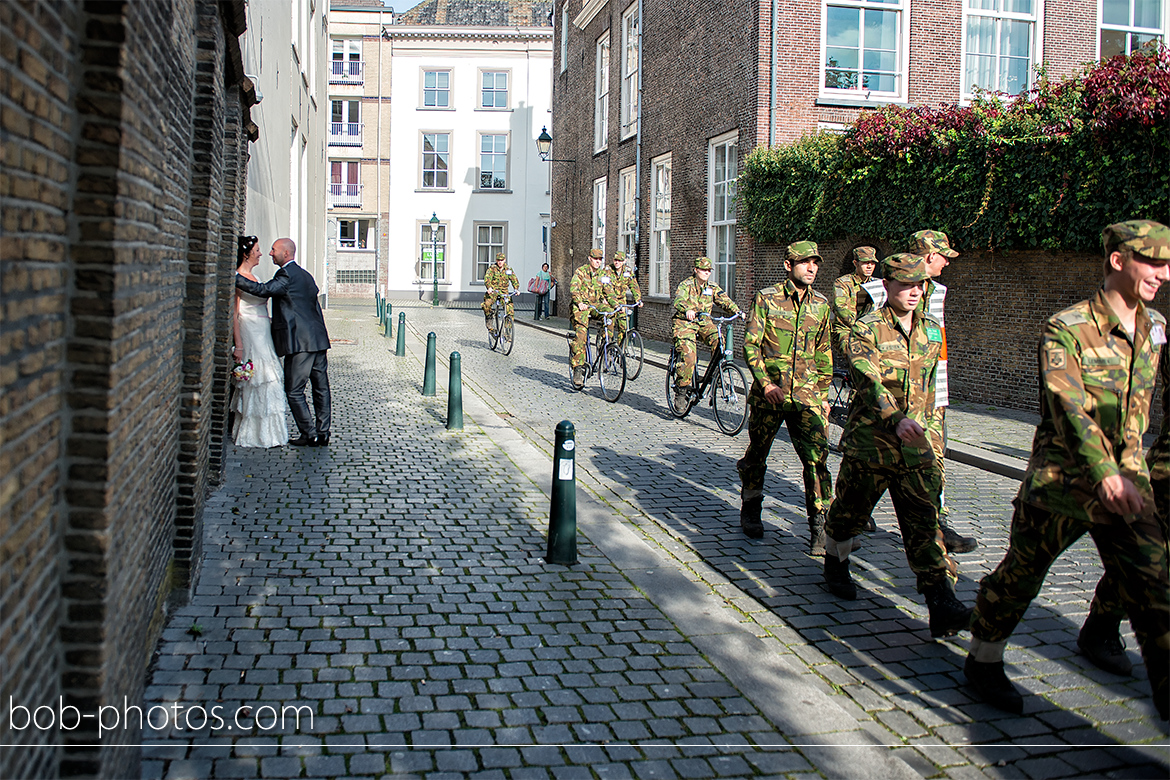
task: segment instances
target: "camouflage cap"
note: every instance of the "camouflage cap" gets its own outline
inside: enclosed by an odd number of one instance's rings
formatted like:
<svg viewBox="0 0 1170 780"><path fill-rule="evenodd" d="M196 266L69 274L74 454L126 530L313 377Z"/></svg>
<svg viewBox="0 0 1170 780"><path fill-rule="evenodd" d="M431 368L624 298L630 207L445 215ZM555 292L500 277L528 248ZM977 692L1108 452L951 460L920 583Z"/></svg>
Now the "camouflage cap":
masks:
<svg viewBox="0 0 1170 780"><path fill-rule="evenodd" d="M709 257L703 256L695 258L694 267L697 270L713 270L713 262Z"/></svg>
<svg viewBox="0 0 1170 780"><path fill-rule="evenodd" d="M878 262L876 255L876 248L869 246L860 246L853 249L853 254L854 262Z"/></svg>
<svg viewBox="0 0 1170 780"><path fill-rule="evenodd" d="M591 258L603 258L604 254L602 250L598 248L590 249L589 256Z"/></svg>
<svg viewBox="0 0 1170 780"><path fill-rule="evenodd" d="M1170 260L1170 227L1151 220L1131 220L1110 225L1102 231L1102 244L1107 247L1111 244L1127 247L1145 258L1157 260Z"/></svg>
<svg viewBox="0 0 1170 780"><path fill-rule="evenodd" d="M505 260L506 260L506 256L504 252L500 252L496 254L495 259L496 261Z"/></svg>
<svg viewBox="0 0 1170 780"><path fill-rule="evenodd" d="M794 264L806 261L811 258L821 259L816 242L810 241L802 241L793 243L788 245L786 259Z"/></svg>
<svg viewBox="0 0 1170 780"><path fill-rule="evenodd" d="M615 264L619 262L625 262L627 258L625 251L616 251L613 256L612 259Z"/></svg>
<svg viewBox="0 0 1170 780"><path fill-rule="evenodd" d="M922 256L906 253L897 253L882 259L883 275L885 279L911 284L926 281L929 277L925 260Z"/></svg>
<svg viewBox="0 0 1170 780"><path fill-rule="evenodd" d="M949 239L945 233L938 231L924 230L911 234L908 252L912 254L923 256L933 253L941 254L949 258L957 257L959 253L950 247Z"/></svg>

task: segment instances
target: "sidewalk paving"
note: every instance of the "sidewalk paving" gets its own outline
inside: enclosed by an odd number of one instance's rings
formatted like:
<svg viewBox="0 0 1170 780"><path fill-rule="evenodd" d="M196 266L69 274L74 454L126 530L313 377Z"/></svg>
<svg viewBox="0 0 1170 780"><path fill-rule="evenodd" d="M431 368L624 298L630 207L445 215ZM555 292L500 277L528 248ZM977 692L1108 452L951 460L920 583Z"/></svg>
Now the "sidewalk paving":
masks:
<svg viewBox="0 0 1170 780"><path fill-rule="evenodd" d="M931 734L951 722L978 736L978 723L948 714L946 701L936 700L912 716L879 699L864 712L825 679L835 663L797 634L810 628L759 601L703 551L628 518L585 446L585 425L579 428L578 480L579 565L563 568L543 563L551 462L546 444L516 416L502 414L480 362L503 357L472 346L480 337L443 336L442 357L453 343L464 352L464 431L444 431L446 368L440 365L437 398L420 397L425 320L445 317L452 334L466 334L478 317L394 303L408 313L408 357L396 359L376 329L372 305L336 305L326 314L332 337L355 342L331 351L335 437L330 449L231 450L226 485L210 499L205 515L205 567L190 604L176 611L165 630L147 696L150 703L259 708L303 704L315 713L312 729L164 730L146 736L144 777L311 776L685 777L756 776L899 777L1068 776L1079 773L1166 776L1165 733L1126 731L1150 746L1081 749L1072 766L1025 732L1006 760ZM918 650L927 665L943 643L930 643ZM535 363L517 370L551 382ZM842 674L865 672L845 657Z"/></svg>

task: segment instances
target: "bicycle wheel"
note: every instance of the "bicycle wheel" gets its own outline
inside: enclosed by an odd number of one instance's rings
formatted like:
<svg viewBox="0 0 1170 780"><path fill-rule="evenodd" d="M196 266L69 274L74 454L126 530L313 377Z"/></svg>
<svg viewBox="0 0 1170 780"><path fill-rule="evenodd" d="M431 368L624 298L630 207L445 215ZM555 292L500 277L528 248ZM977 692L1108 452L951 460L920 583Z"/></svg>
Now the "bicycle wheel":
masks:
<svg viewBox="0 0 1170 780"><path fill-rule="evenodd" d="M626 365L624 353L616 345L610 344L605 347L600 360L598 379L605 399L612 403L617 401L624 390L626 379Z"/></svg>
<svg viewBox="0 0 1170 780"><path fill-rule="evenodd" d="M503 354L508 355L512 350L514 343L514 319L512 315L506 315L503 321L503 325L500 334L500 349Z"/></svg>
<svg viewBox="0 0 1170 780"><path fill-rule="evenodd" d="M642 340L638 331L632 330L626 333L623 339L622 350L625 356L627 375L627 379L632 381L638 377L642 369L644 358L644 353Z"/></svg>
<svg viewBox="0 0 1170 780"><path fill-rule="evenodd" d="M499 315L498 311L493 311L492 316L492 323L489 327L488 332L488 341L490 349L495 350L499 337Z"/></svg>
<svg viewBox="0 0 1170 780"><path fill-rule="evenodd" d="M715 418L721 430L726 434L733 436L741 431L747 419L747 402L748 388L745 377L741 369L733 363L727 362L721 365L713 383L713 405Z"/></svg>
<svg viewBox="0 0 1170 780"><path fill-rule="evenodd" d="M674 398L675 392L675 382L674 378L676 365L678 360L677 352L672 348L666 373L666 399L668 408L673 416L680 419L685 417L689 412L693 404L693 399L689 400L682 408L676 407Z"/></svg>

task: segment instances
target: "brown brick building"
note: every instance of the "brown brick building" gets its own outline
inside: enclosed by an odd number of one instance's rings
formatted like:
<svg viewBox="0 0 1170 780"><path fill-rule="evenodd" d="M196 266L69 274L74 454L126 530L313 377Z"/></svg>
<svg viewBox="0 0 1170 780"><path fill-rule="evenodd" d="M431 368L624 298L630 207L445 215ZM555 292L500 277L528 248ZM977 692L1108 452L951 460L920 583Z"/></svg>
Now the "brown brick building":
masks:
<svg viewBox="0 0 1170 780"><path fill-rule="evenodd" d="M248 139L256 137L249 110L255 98L241 64L239 37L244 32L244 1L156 0L148 3L0 2L0 397L0 696L0 742L24 747L0 749L0 777L131 776L137 773L138 757L136 728L109 730L99 738L92 719L46 728L49 709L29 725L26 712L60 702L92 715L99 704L141 703L146 670L172 590L197 574L204 497L220 476L224 438L228 332L226 315L235 257L235 236L243 226Z"/></svg>
<svg viewBox="0 0 1170 780"><path fill-rule="evenodd" d="M782 246L758 245L737 228L733 198L740 160L756 146L784 144L819 129L843 129L865 111L884 105L953 105L970 99L975 86L1014 94L1029 87L1040 63L1055 77L1066 76L1099 57L1128 51L1151 37L1165 39L1170 25L1170 3L1149 17L1144 3L1104 3L1099 0L994 0L977 4L951 0L731 0L713 5L645 0L617 3L600 0L563 0L554 6L553 143L553 163L551 260L556 277L567 280L591 247L636 252L638 278L649 305L641 311L640 329L652 338L669 338L669 301L697 255L708 255L717 263L714 278L744 306L756 290L783 278ZM1027 408L1036 403L1034 350L1040 324L1049 312L1092 293L1100 272L1098 259L1074 255L998 256L968 252L942 276L953 291L947 306L956 397ZM831 242L817 287L828 291L852 242ZM1015 289L1022 304L988 313L1005 288ZM1013 270L1012 285L1001 280L1005 267Z"/></svg>

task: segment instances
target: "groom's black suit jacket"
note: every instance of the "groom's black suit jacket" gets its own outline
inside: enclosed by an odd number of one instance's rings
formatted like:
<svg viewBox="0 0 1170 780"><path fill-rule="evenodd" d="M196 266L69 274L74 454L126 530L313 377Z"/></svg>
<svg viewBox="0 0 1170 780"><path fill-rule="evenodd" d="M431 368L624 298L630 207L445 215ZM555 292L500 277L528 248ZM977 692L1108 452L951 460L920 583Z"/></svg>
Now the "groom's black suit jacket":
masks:
<svg viewBox="0 0 1170 780"><path fill-rule="evenodd" d="M254 296L273 299L272 332L273 343L277 356L284 356L295 353L324 351L330 348L329 339L318 298L318 289L312 275L291 261L278 269L272 280L266 283L258 283L236 274L236 287Z"/></svg>

